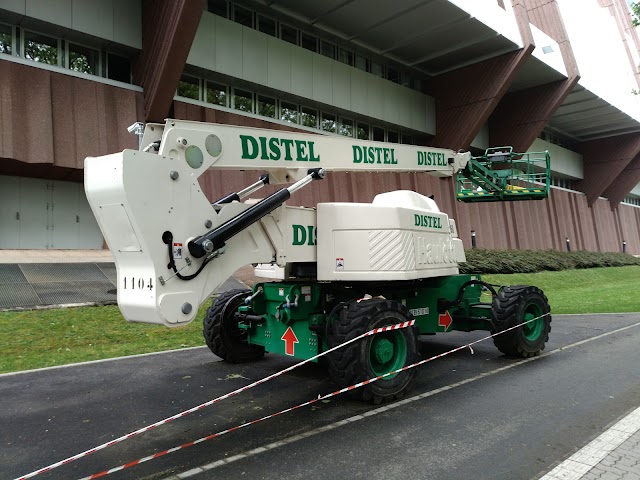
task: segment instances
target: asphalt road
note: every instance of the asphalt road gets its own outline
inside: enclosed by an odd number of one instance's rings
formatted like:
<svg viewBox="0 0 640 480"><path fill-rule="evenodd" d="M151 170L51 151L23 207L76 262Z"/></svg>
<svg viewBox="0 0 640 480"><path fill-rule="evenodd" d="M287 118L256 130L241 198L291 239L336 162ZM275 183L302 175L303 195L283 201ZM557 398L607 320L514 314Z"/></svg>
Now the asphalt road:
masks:
<svg viewBox="0 0 640 480"><path fill-rule="evenodd" d="M445 479L536 479L640 404L640 314L611 315L555 316L546 355L527 362L506 359L487 341L465 350L421 366L410 399L381 408L339 397L274 418L111 475L112 479L165 478L183 474L183 478L258 479L360 478L375 479L414 478ZM85 450L238 388L294 363L275 355L255 364L238 366L222 363L206 349L186 351L0 377L0 478L13 478ZM298 404L335 389L322 369L316 366L306 366L225 401L35 478L81 478ZM438 354L486 335L481 332L421 338L422 357Z"/></svg>

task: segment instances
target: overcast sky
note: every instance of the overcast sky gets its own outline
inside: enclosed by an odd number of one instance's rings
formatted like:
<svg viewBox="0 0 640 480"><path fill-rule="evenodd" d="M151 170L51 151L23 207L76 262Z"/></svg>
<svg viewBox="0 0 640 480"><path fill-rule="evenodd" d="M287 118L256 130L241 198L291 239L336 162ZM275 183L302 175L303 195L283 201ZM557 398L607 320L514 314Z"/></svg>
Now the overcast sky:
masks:
<svg viewBox="0 0 640 480"><path fill-rule="evenodd" d="M631 90L637 86L614 18L608 14L608 10L600 7L597 0L558 0L566 29L568 33L581 75L580 83L587 88L636 119L640 120L640 97L632 95Z"/></svg>

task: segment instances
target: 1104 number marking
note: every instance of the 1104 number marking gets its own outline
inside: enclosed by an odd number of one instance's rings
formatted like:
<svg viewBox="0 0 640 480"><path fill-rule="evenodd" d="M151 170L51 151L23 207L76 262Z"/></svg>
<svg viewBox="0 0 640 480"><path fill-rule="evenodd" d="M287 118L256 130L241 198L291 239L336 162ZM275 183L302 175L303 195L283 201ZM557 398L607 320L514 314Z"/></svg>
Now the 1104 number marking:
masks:
<svg viewBox="0 0 640 480"><path fill-rule="evenodd" d="M148 281L141 277L124 277L123 289L138 290L142 290L146 289L153 290L153 279L149 277Z"/></svg>

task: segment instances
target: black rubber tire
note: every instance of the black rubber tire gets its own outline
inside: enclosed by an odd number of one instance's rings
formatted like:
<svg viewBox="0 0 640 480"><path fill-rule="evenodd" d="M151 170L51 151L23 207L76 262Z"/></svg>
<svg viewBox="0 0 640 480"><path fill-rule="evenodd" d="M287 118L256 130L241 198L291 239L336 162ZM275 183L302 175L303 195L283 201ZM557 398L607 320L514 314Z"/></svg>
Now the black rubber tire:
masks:
<svg viewBox="0 0 640 480"><path fill-rule="evenodd" d="M339 316L330 326L327 339L329 347L332 348L375 328L401 323L412 318L406 307L396 302L380 299L372 299L350 303L342 309ZM350 344L327 355L329 374L333 381L343 388L378 376L371 367L369 359L369 349L374 336L370 336ZM354 398L378 404L382 402L404 397L412 386L415 375L415 369L410 369L399 373L391 379L382 379L351 391L350 395ZM403 366L414 363L419 359L417 341L418 335L416 326L396 330L404 339L406 350L406 358Z"/></svg>
<svg viewBox="0 0 640 480"><path fill-rule="evenodd" d="M533 339L527 337L524 325L494 337L494 344L501 352L510 357L519 358L526 358L539 355L544 349L549 337L551 329L551 321L550 308L547 298L541 290L534 286L512 286L510 287L502 287L493 301L492 310L495 328L491 333L496 333L524 322L526 311L538 311L542 315L546 315L542 319L541 329L538 335Z"/></svg>
<svg viewBox="0 0 640 480"><path fill-rule="evenodd" d="M214 354L226 361L233 363L243 363L258 360L264 357L265 351L264 346L251 345L246 342L246 331L239 329L234 318L234 314L247 296L251 293L248 289L236 289L222 293L207 310L203 323L203 335L207 345Z"/></svg>

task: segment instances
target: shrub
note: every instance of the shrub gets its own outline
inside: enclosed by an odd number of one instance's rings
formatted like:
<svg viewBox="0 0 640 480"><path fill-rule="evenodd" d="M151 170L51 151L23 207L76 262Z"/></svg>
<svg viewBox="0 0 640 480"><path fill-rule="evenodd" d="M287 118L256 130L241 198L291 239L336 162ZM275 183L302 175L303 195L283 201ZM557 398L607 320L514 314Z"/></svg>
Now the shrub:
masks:
<svg viewBox="0 0 640 480"><path fill-rule="evenodd" d="M640 259L624 253L578 251L574 252L567 252L552 250L541 251L523 250L491 250L473 249L466 251L467 262L460 264L460 273L508 274L513 273L531 273L543 271L557 271L561 270L634 265L640 265Z"/></svg>

